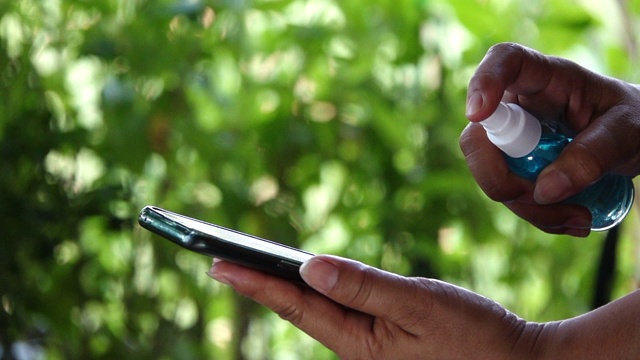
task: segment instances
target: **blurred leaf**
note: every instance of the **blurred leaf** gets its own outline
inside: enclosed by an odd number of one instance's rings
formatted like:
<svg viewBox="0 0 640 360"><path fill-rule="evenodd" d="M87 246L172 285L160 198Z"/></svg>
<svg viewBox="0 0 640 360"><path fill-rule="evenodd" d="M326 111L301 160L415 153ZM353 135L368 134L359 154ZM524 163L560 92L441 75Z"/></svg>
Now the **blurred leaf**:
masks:
<svg viewBox="0 0 640 360"><path fill-rule="evenodd" d="M458 147L458 135L468 121L464 117L466 83L487 49L497 41L516 41L554 55L567 56L627 80L637 79L634 33L615 35L617 2L596 3L552 0L521 1L378 1L289 0L45 1L0 2L0 242L0 354L20 342L51 358L213 358L217 359L334 358L332 353L273 314L206 277L210 259L184 251L134 225L137 213L144 205L153 204L295 246L346 256L405 275L437 277L488 295L529 320L542 321L570 317L588 310L594 261L599 249L599 235L579 240L543 234L485 196L472 179ZM637 265L631 250L623 252L616 294L629 292ZM635 223L630 216L622 247L633 249ZM640 9L628 3L625 21L632 21Z"/></svg>

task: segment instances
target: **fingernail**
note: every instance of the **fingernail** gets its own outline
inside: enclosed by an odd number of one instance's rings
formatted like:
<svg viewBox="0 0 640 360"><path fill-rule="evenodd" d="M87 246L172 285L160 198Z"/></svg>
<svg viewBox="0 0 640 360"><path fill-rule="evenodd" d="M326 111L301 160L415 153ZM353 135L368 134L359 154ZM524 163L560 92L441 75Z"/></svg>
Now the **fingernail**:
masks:
<svg viewBox="0 0 640 360"><path fill-rule="evenodd" d="M556 170L552 170L539 179L534 190L534 199L540 204L549 204L558 202L567 197L573 188L572 183L568 176L563 172Z"/></svg>
<svg viewBox="0 0 640 360"><path fill-rule="evenodd" d="M320 292L327 292L334 288L338 279L338 268L333 264L321 259L312 258L301 265L300 272L301 276L306 283Z"/></svg>
<svg viewBox="0 0 640 360"><path fill-rule="evenodd" d="M227 277L223 274L217 271L216 267L214 262L214 264L211 268L206 274L213 279L217 281L226 285L231 285L231 283Z"/></svg>
<svg viewBox="0 0 640 360"><path fill-rule="evenodd" d="M467 101L466 114L467 117L471 116L481 109L483 105L483 98L481 94L479 93L474 93L469 97Z"/></svg>

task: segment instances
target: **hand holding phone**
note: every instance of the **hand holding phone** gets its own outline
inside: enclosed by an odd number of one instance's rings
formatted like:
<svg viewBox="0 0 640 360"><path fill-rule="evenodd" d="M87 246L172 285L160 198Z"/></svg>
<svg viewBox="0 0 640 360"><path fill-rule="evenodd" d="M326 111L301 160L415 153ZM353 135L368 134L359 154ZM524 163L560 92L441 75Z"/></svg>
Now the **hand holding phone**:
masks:
<svg viewBox="0 0 640 360"><path fill-rule="evenodd" d="M300 266L314 254L282 244L188 217L153 206L146 206L139 214L138 222L144 228L173 242L182 247L201 254L222 259L300 283L304 283L299 273Z"/></svg>

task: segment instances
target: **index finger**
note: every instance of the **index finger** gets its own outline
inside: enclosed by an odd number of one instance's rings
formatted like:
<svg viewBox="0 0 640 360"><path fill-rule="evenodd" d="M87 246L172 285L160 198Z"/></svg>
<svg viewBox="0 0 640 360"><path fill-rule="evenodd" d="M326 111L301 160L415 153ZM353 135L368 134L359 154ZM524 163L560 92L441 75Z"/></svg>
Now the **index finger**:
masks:
<svg viewBox="0 0 640 360"><path fill-rule="evenodd" d="M502 202L517 200L534 204L533 195L534 184L519 177L510 171L501 151L494 145L489 140L483 127L478 124L469 124L463 131L460 137L460 147L465 157L465 159L476 181L480 187L488 197L495 201Z"/></svg>
<svg viewBox="0 0 640 360"><path fill-rule="evenodd" d="M539 92L548 87L553 75L553 67L548 58L541 53L534 50L515 43L501 43L490 48L470 80L468 87L467 100L467 117L474 122L483 120L495 111L498 104L504 96L506 91L519 95L528 96ZM515 98L511 100L517 102Z"/></svg>
<svg viewBox="0 0 640 360"><path fill-rule="evenodd" d="M362 329L369 329L372 318L365 314L352 311L320 294L314 290L277 277L225 261L216 261L210 270L209 275L220 282L230 285L239 293L271 309L281 317L334 351L340 352L357 340L354 336L362 334Z"/></svg>

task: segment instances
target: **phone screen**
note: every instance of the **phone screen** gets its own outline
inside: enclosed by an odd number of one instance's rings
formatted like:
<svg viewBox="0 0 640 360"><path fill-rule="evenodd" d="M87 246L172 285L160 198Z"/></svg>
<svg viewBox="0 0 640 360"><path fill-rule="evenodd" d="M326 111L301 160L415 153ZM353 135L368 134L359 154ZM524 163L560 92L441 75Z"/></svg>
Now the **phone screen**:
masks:
<svg viewBox="0 0 640 360"><path fill-rule="evenodd" d="M229 261L288 279L303 283L299 273L299 266L314 254L282 244L192 218L153 206L147 206L139 213L138 222L142 227L175 243L189 250L205 255L215 257Z"/></svg>

